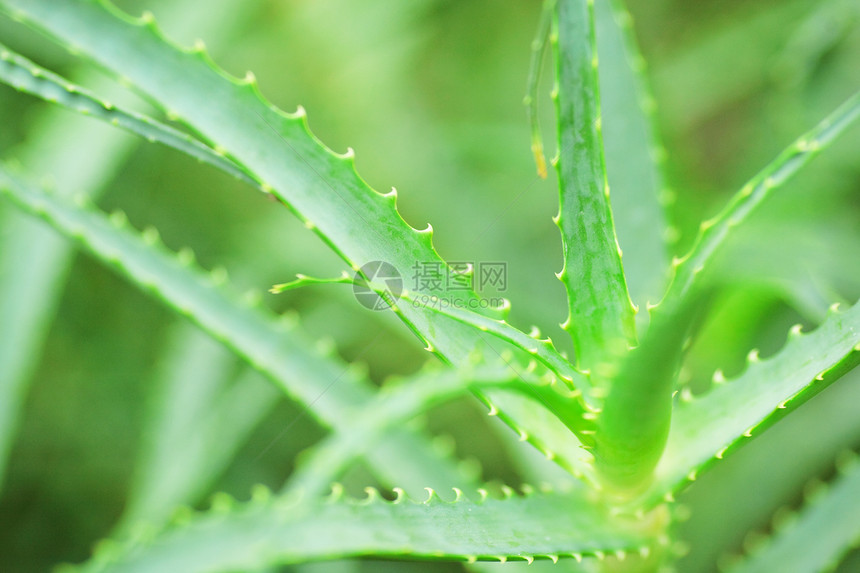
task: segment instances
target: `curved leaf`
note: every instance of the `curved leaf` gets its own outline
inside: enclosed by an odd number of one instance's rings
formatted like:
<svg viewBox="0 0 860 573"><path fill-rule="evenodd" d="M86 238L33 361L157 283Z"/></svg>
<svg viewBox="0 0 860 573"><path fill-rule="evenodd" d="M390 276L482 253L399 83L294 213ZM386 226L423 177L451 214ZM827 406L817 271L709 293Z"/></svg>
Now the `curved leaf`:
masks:
<svg viewBox="0 0 860 573"><path fill-rule="evenodd" d="M369 487L367 500L343 499L338 488L327 503L306 505L281 498L268 499L266 490L257 490L256 500L236 506L225 496L215 498L212 512L183 519L184 523L148 539L119 544L104 543L90 562L76 571L83 573L140 573L172 571L187 573L208 573L255 570L261 566L366 555L427 560L498 561L573 558L615 556L623 558L632 553L650 554L650 539L621 518L610 518L606 510L589 502L581 494L530 493L520 498L509 489L507 499L487 498L485 491L479 501L468 501L457 492L455 502L444 501L431 489L425 502L414 502L399 492L395 502L384 501L376 490Z"/></svg>
<svg viewBox="0 0 860 573"><path fill-rule="evenodd" d="M0 9L19 19L25 19L59 38L61 43L79 54L84 54L141 88L165 108L170 116L180 118L244 165L312 229L357 272L366 264L381 260L393 265L402 277L412 276L417 265L434 264L456 284L458 277L439 257L432 245L432 228L420 231L407 225L395 208L396 193L381 194L371 189L355 171L353 153L335 154L310 133L303 109L288 115L262 99L252 75L240 81L215 67L201 44L185 51L167 42L148 13L138 20L129 17L105 2L82 0L2 0ZM462 364L476 347L486 344L481 332L424 309L399 308L399 316L418 337L444 361ZM531 419L532 402L501 391L487 392L483 398L506 410L511 418L522 417L521 426ZM571 434L560 424L528 428L528 433L558 453L567 449ZM441 286L428 285L420 293L447 299L466 308L481 309L479 297L471 290L447 290ZM199 105L199 93L207 93L207 106Z"/></svg>
<svg viewBox="0 0 860 573"><path fill-rule="evenodd" d="M404 289L393 303L394 308L402 307L401 300L413 308L427 310L450 318L458 322L499 338L523 351L545 366L573 388L569 410L582 414L584 409L578 399L584 392L587 399L590 388L588 376L576 370L556 348L550 338L541 339L538 334L526 334L504 321L490 318L473 311L452 304L446 299L424 295L416 295ZM331 284L360 284L364 281L353 279L345 271L340 277L324 279L298 274L296 280L272 286L271 293L279 293L308 285Z"/></svg>
<svg viewBox="0 0 860 573"><path fill-rule="evenodd" d="M799 325L792 329L787 343L779 353L762 361L754 350L750 355L748 369L735 380L727 382L719 371L714 377L715 384L707 393L696 397L683 394L676 404L666 450L656 470L655 484L650 493L652 502L677 490L696 478L698 473L727 454L728 450L766 428L775 421L829 385L847 371L860 364L860 302L844 312L833 310L823 324L810 334L801 334Z"/></svg>
<svg viewBox="0 0 860 573"><path fill-rule="evenodd" d="M430 372L400 382L394 387L384 387L377 397L368 404L364 412L344 424L349 430L335 433L314 449L309 458L302 463L288 482L286 492L313 496L323 493L330 483L334 481L353 459L373 448L386 432L444 401L449 400L470 389L498 386L515 390L527 396L534 395L541 401L551 405L553 411L564 411L568 399L555 391L551 382L535 380L529 375L517 374L506 368L479 368L454 371ZM579 415L561 421L582 430L584 421Z"/></svg>
<svg viewBox="0 0 860 573"><path fill-rule="evenodd" d="M741 224L765 199L772 191L782 186L856 121L860 118L860 92L858 92L814 128L799 138L787 148L772 162L747 182L722 211L714 217L701 223L699 234L692 248L683 258L674 260L672 264L674 273L669 289L656 312L665 304L671 307L686 296L697 282L697 278L708 266L713 257L726 241L733 228Z"/></svg>
<svg viewBox="0 0 860 573"><path fill-rule="evenodd" d="M309 411L319 422L338 429L372 398L371 384L332 356L324 356L287 321L278 319L262 307L239 303L219 287L227 279L223 272L213 272L208 277L193 267L193 255L187 252L174 256L158 244L157 233L151 230L140 237L130 231L121 212L108 219L95 211L70 205L58 198L40 192L0 167L0 194L5 194L25 211L42 218L63 234L80 242L94 256L116 267L136 285L151 292L178 312L186 316L274 381L289 395L309 406ZM463 480L459 472L432 453L428 445L414 432L400 429L391 436L399 445L390 449L382 447L370 455L385 480L397 479L401 470L407 468L427 481L441 484L446 487Z"/></svg>
<svg viewBox="0 0 860 573"><path fill-rule="evenodd" d="M557 65L558 73L559 156L557 165L561 194L559 222L565 245L565 266L560 277L567 288L571 314L564 327L573 334L578 364L590 370L593 383L606 396L598 422L594 453L602 480L616 491L639 488L659 459L668 431L671 412L671 382L676 360L665 360L679 336L671 330L678 324L674 316L654 328L659 336L650 336L634 356L626 352L636 341L635 312L629 296L610 203L610 182L619 182L621 203L630 242L638 245L638 296L658 295L663 282L665 255L662 239L663 218L656 194L660 176L654 164L649 129L639 105L639 90L627 60L625 40L608 1L595 8L592 2L559 0ZM604 159L604 136L612 136L611 157L614 172L607 183ZM601 88L608 88L611 107L608 114L601 110ZM614 363L626 355L620 376ZM593 10L598 12L600 28L596 33ZM598 46L608 53L598 61ZM645 222L636 222L645 213Z"/></svg>
<svg viewBox="0 0 860 573"><path fill-rule="evenodd" d="M619 365L603 405L603 411L598 415L593 452L602 481L614 495L624 498L635 497L646 489L652 479L654 469L663 454L672 421L672 391L681 359L681 348L695 316L696 305L691 304L672 315L663 314L656 316L641 344L630 352Z"/></svg>
<svg viewBox="0 0 860 573"><path fill-rule="evenodd" d="M570 408L581 413L583 409L577 398L582 394L588 399L591 386L589 377L576 369L568 361L555 347L550 338L541 339L538 335L533 336L522 332L505 321L490 318L473 311L450 304L443 299L435 299L431 297L416 298L414 293L404 292L400 297L412 307L424 309L450 318L458 322L494 336L509 343L541 363L574 389L571 398Z"/></svg>
<svg viewBox="0 0 860 573"><path fill-rule="evenodd" d="M84 115L90 116L141 136L151 142L158 142L182 152L200 161L218 168L230 175L258 188L260 184L243 168L189 135L137 112L124 110L109 102L98 99L83 88L74 84L55 74L40 67L0 44L0 80L14 88Z"/></svg>
<svg viewBox="0 0 860 573"><path fill-rule="evenodd" d="M0 213L0 226L4 231L0 248L0 341L0 434L0 481L16 424L16 412L20 411L32 370L36 363L62 284L71 261L72 246L40 222L9 208ZM93 198L98 195L132 148L135 141L124 133L97 122L85 121L82 116L67 113L57 106L43 108L31 125L29 137L15 152L16 157L33 173L48 175L57 183L56 192L68 196L83 194ZM193 24L197 34L227 34L235 22L230 17L232 0L213 0L209 15L202 17L197 7L185 2L153 2L168 13L179 30ZM90 86L93 91L111 98L122 91L117 84L89 67L77 67L71 74L79 84ZM250 2L243 0L243 5L249 8Z"/></svg>

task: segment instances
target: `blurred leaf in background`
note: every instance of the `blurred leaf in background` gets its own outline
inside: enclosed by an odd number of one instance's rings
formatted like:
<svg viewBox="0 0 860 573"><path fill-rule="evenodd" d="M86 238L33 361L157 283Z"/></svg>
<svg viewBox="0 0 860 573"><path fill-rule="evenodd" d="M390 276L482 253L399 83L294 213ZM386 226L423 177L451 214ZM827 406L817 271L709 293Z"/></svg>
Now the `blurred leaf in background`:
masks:
<svg viewBox="0 0 860 573"><path fill-rule="evenodd" d="M283 109L307 108L313 131L335 151L355 148L359 173L376 189L398 188L400 211L415 228L433 223L438 251L448 260L505 261L513 324L525 329L534 324L557 341L566 310L563 286L552 277L561 265L561 249L551 217L557 212L555 182L536 178L522 98L539 3L438 0L282 0L226 1L201 11L200 3L127 0L117 4L131 14L153 9L169 36L186 46L201 35L220 65L240 76L252 69L265 95ZM109 534L122 514L148 435L147 407L170 370L172 341L187 335L189 346L200 345L228 381L246 375L240 364L200 335L187 332L183 322L90 259L76 257L66 282L57 277L56 315L37 351L0 500L0 570L41 571L60 561L83 561L93 540ZM670 175L666 184L676 255L692 240L699 221L713 214L730 193L793 139L855 91L860 73L860 10L855 0L723 1L631 0L629 5L649 68ZM750 348L761 348L763 357L780 347L790 324L818 322L832 300L856 301L860 294L860 171L855 160L860 138L855 129L757 213L720 260L722 283L711 318L691 348L686 379L707 381L716 368L738 373ZM300 273L336 277L345 265L291 214L244 185L166 148L144 144L78 117L63 117L65 145L114 147L115 167L98 202L104 209L122 208L135 226L154 225L170 248L191 247L205 268L223 265L239 287L261 292ZM860 446L860 381L855 372L696 483L683 497L693 517L680 530L692 550L679 567L684 571L711 571L721 555L741 550L745 531L765 527L777 507L797 504L796 494L809 475L827 473L834 448ZM365 362L374 381L416 370L429 357L391 313L373 313L356 304L348 287L328 285L263 298L277 311L296 311L304 328L316 338L332 338L343 358ZM295 405L273 399L260 423L246 429L247 440L190 502L199 504L210 491L223 490L243 498L255 482L278 488L291 470L292 457L324 432ZM440 438L488 479L516 483L543 459L520 460L505 430L470 398L434 410L428 427L455 439ZM0 151L49 176L37 163L28 165L28 150L38 146L39 127L67 113L3 88L0 92ZM67 56L11 22L0 21L0 40L92 88L104 81L96 70L73 70ZM463 570L459 564L394 565L391 570ZM348 489L373 482L361 467L345 478ZM540 89L544 125L550 125L549 77ZM770 483L769 495L748 495L747 483ZM364 570L382 570L383 564L370 562Z"/></svg>

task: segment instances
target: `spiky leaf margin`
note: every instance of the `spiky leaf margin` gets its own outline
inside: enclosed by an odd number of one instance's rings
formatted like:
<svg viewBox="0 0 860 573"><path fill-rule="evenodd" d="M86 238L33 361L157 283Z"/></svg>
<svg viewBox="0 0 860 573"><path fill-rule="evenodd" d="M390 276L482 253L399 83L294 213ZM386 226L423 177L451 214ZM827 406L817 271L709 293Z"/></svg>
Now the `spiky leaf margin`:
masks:
<svg viewBox="0 0 860 573"><path fill-rule="evenodd" d="M106 542L99 546L93 559L82 567L69 570L80 573L152 573L177 570L186 573L211 573L255 570L272 565L370 555L401 559L480 561L522 561L572 559L580 561L585 557L626 559L651 554L654 546L648 527L661 528L666 515L661 511L650 517L644 531L626 519L610 517L607 510L574 493L535 492L531 487L522 496L505 487L505 499L491 499L483 489L474 502L455 492L455 501L443 501L433 489L422 503L411 500L400 489L394 502L385 501L376 490L368 487L366 500L344 499L338 486L327 503L303 504L301 500L270 498L266 490L258 489L251 503L237 504L227 496L216 496L210 513L181 515L178 525L153 537L143 529L139 537L125 543Z"/></svg>
<svg viewBox="0 0 860 573"><path fill-rule="evenodd" d="M40 217L65 235L76 240L97 258L115 267L139 287L150 292L182 315L186 316L280 386L288 395L306 404L314 404L308 411L323 425L338 428L373 397L370 383L332 355L324 356L287 320L280 320L253 300L242 304L220 286L227 280L223 270L205 275L194 266L193 254L186 250L175 256L159 244L158 235L152 228L140 236L130 230L124 215L120 211L109 218L84 205L72 205L59 198L43 193L6 169L0 168L0 195L5 195L26 212ZM371 460L388 481L397 475L397 468L411 468L430 481L446 485L462 482L463 478L457 470L436 456L417 433L399 429L390 436L392 448L379 448L370 454Z"/></svg>
<svg viewBox="0 0 860 573"><path fill-rule="evenodd" d="M713 387L702 396L693 396L685 392L681 393L676 402L666 450L656 470L655 483L650 492L650 500L655 503L662 497L669 497L696 478L699 473L740 445L831 384L846 372L860 364L860 302L842 313L834 306L825 321L811 333L803 334L799 325L791 329L787 342L780 352L762 361L755 350L749 354L747 370L734 380L727 381L720 371L715 374Z"/></svg>
<svg viewBox="0 0 860 573"><path fill-rule="evenodd" d="M380 194L369 187L356 172L352 150L340 155L330 150L311 134L302 108L294 114L284 113L262 98L252 74L240 81L215 66L200 43L187 51L166 41L150 13L135 20L103 0L2 0L0 10L49 32L76 55L85 55L147 93L164 107L169 117L177 117L231 154L291 210L356 271L372 261L385 261L393 265L403 277L411 276L416 263L434 263L458 280L432 247L432 228L421 231L408 226L395 207L396 193ZM403 322L443 361L462 363L476 347L491 347L482 332L426 310L407 307L396 309ZM551 453L563 465L569 468L579 463L568 455L572 435L564 425L541 418L534 424L534 403L503 391L494 391L481 396L496 409L505 413L505 420L515 420L514 428L527 433L531 442ZM424 293L473 309L481 309L481 301L472 290L447 291L440 287ZM199 93L207 94L206 106L200 105Z"/></svg>
<svg viewBox="0 0 860 573"><path fill-rule="evenodd" d="M138 135L151 142L157 142L173 148L198 160L213 166L259 189L259 183L243 168L224 156L223 151L214 150L189 135L137 112L126 110L110 102L99 99L85 89L39 66L0 44L0 81L18 90L84 115L109 123Z"/></svg>
<svg viewBox="0 0 860 573"><path fill-rule="evenodd" d="M558 156L555 163L559 181L560 207L556 222L562 234L564 265L558 276L565 286L568 297L569 315L563 326L571 335L576 353L576 365L600 378L602 366L625 352L636 339L633 306L629 298L609 202L609 187L606 177L601 127L597 56L592 2L585 0L558 0L556 30L552 37L557 67L557 85L553 95L556 102L558 121Z"/></svg>

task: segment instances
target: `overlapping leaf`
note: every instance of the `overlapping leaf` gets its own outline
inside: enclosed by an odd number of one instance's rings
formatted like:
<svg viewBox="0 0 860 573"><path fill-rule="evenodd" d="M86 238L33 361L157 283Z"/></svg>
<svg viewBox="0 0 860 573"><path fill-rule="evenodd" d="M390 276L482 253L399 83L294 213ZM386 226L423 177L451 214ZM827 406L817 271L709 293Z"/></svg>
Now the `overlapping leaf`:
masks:
<svg viewBox="0 0 860 573"><path fill-rule="evenodd" d="M252 75L239 82L214 67L201 45L185 52L164 40L149 14L136 21L104 3L84 0L36 1L4 0L3 10L45 29L78 54L84 54L138 86L174 116L185 121L213 143L223 148L287 205L357 271L369 262L384 261L394 266L403 277L412 275L417 264L439 264L444 273L450 272L432 247L431 230L419 231L406 224L395 208L396 193L380 194L369 188L355 171L352 152L340 155L326 148L309 132L303 111L287 115L261 99ZM400 317L427 345L445 360L461 364L476 347L490 345L481 332L424 309L400 307ZM531 420L532 403L515 395L493 392L487 399L522 427ZM560 423L526 429L528 434L560 456L571 440L569 431ZM465 308L479 310L481 306L476 294L468 290L445 290L440 286L421 293L446 299ZM207 94L206 106L200 105L200 93Z"/></svg>
<svg viewBox="0 0 860 573"><path fill-rule="evenodd" d="M596 1L594 7L597 43L602 135L614 224L623 253L623 268L631 299L640 310L636 316L640 324L647 319L646 306L658 301L668 281L669 259L665 242L667 225L661 202L665 190L662 170L665 152L657 137L654 118L655 104L644 76L645 61L637 48L632 28L632 17L619 0Z"/></svg>
<svg viewBox="0 0 860 573"><path fill-rule="evenodd" d="M528 397L534 397L536 405L542 402L550 407L551 411L563 411L565 398L554 390L550 382L541 380L526 373L514 373L508 367L496 368L465 368L454 371L431 372L402 381L394 388L384 388L362 413L346 423L347 431L337 432L318 445L290 479L286 492L300 492L305 495L323 493L320 489L335 481L350 462L363 452L371 450L380 439L392 429L441 402L451 399L469 389L499 387L512 389ZM582 419L578 417L572 424L582 424Z"/></svg>
<svg viewBox="0 0 860 573"><path fill-rule="evenodd" d="M256 187L260 186L243 168L189 135L137 112L123 109L109 102L101 100L84 89L41 67L0 44L0 81L16 89L83 114L88 115L134 133L152 142L158 142L185 153L198 160L219 168L227 173Z"/></svg>
<svg viewBox="0 0 860 573"><path fill-rule="evenodd" d="M287 321L279 320L263 308L239 303L218 286L225 280L223 273L203 274L194 268L192 255L186 252L176 256L157 245L157 234L152 230L140 237L129 230L121 213L116 214L110 219L92 210L74 206L56 197L44 194L8 171L0 169L0 191L29 213L40 216L62 233L77 240L96 257L115 266L138 286L152 292L175 310L188 317L209 334L231 348L257 369L265 373L289 395L305 403L315 404L310 411L317 420L330 427L340 427L373 396L369 383L333 357L324 357ZM430 482L446 487L463 480L458 471L433 454L419 436L407 430L397 430L390 438L400 444L393 448L380 448L370 454L386 481L398 474L400 468L412 468ZM428 455L434 463L427 464Z"/></svg>
<svg viewBox="0 0 860 573"><path fill-rule="evenodd" d="M676 404L666 451L656 470L656 481L651 494L656 499L693 480L703 468L724 456L730 448L754 435L829 385L847 371L860 364L860 302L844 312L833 310L823 324L811 333L802 334L799 326L793 328L783 349L774 356L762 361L752 352L747 370L736 379L726 382L721 374L715 375L715 385L706 394L696 397L686 396Z"/></svg>

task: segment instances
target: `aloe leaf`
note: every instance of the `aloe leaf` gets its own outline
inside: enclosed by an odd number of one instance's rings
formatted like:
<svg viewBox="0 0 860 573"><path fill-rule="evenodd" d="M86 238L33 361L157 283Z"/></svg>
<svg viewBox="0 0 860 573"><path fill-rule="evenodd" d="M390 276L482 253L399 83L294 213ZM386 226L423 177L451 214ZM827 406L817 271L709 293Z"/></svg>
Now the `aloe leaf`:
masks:
<svg viewBox="0 0 860 573"><path fill-rule="evenodd" d="M261 99L253 76L237 81L216 68L200 44L187 51L165 42L150 13L139 19L132 19L104 1L66 0L59 2L20 2L10 0L4 4L13 17L27 17L61 38L64 45L73 46L77 53L84 53L143 89L174 116L185 121L230 152L265 183L280 198L357 270L367 262L385 261L393 265L402 277L412 276L417 262L443 263L431 246L432 230L420 231L407 226L395 208L396 193L382 194L371 190L354 171L354 153L337 154L325 147L310 133L303 110L288 115ZM447 291L438 285L428 287L427 294L444 295L463 302L479 301L473 291L467 289ZM201 91L208 94L208 106L200 106L198 96ZM441 272L450 276L454 274L443 264ZM149 81L156 73L161 81Z"/></svg>
<svg viewBox="0 0 860 573"><path fill-rule="evenodd" d="M600 479L612 495L622 498L630 498L642 493L649 484L655 467L662 456L672 421L672 392L681 360L681 348L695 316L696 305L691 303L671 315L663 314L657 315L642 343L628 353L620 364L604 401L602 411L598 416L593 450Z"/></svg>
<svg viewBox="0 0 860 573"><path fill-rule="evenodd" d="M833 309L825 321L812 333L802 334L799 325L791 329L787 342L781 351L772 357L762 360L754 350L750 355L747 371L728 383L720 372L715 374L713 387L705 394L694 397L685 393L677 400L665 452L656 470L655 484L649 492L652 499L672 494L691 481L708 466L727 455L730 450L766 428L785 414L825 388L847 371L860 364L860 302L844 312Z"/></svg>
<svg viewBox="0 0 860 573"><path fill-rule="evenodd" d="M470 326L479 331L488 333L511 344L543 364L573 388L570 407L582 411L582 405L577 401L573 400L589 390L591 386L588 376L577 370L556 348L550 338L542 338L524 333L503 320L490 318L473 311L460 308L455 305L450 305L446 300L423 296L419 297L413 293L405 292L400 296L410 306L427 310L450 318L462 324Z"/></svg>
<svg viewBox="0 0 860 573"><path fill-rule="evenodd" d="M593 468L593 455L589 452L590 442L585 441L593 430L579 430L578 435L572 432L570 426L562 423L563 411L539 395L532 399L523 399L524 394L516 394L505 391L484 390L484 395L492 395L492 402L485 400L489 408L488 415L497 417L516 432L521 442L527 442L533 446L549 460L563 468L575 477L595 483ZM566 437L553 441L546 441L546 436L562 436Z"/></svg>
<svg viewBox="0 0 860 573"><path fill-rule="evenodd" d="M157 142L182 152L200 161L218 168L232 176L258 188L260 184L240 166L189 135L137 112L125 110L107 101L101 100L83 88L37 65L0 44L0 81L18 90L62 106L70 110L98 119L136 134L152 142Z"/></svg>
<svg viewBox="0 0 860 573"><path fill-rule="evenodd" d="M157 374L140 456L119 531L140 521L155 523L166 521L177 506L198 501L214 480L223 470L251 431L272 408L281 395L274 386L268 383L256 372L248 371L234 380L235 359L229 352L203 333L189 325L183 325L170 336L164 365Z"/></svg>
<svg viewBox="0 0 860 573"><path fill-rule="evenodd" d="M373 396L369 383L358 377L354 371L330 356L323 356L291 325L258 306L240 304L218 286L226 280L225 273L216 271L207 276L194 268L192 255L186 251L175 256L158 244L157 234L152 229L141 237L128 230L123 214L118 213L109 218L85 207L71 205L58 198L39 191L5 169L0 169L0 191L26 212L41 217L61 233L76 240L93 255L117 268L138 286L151 292L176 311L186 316L274 381L289 395L305 404L312 404L308 411L320 422L336 429ZM447 463L431 453L419 436L399 429L397 439L402 446L390 450L383 448L369 456L384 480L396 479L401 469L413 467L424 480L448 486L453 483L462 483L464 478Z"/></svg>
<svg viewBox="0 0 860 573"><path fill-rule="evenodd" d="M594 453L603 483L618 493L641 488L660 457L669 428L671 413L671 389L688 311L675 313L652 326L655 335L647 337L641 347L626 356L620 371L613 364L635 340L634 311L629 298L611 211L603 157L603 142L613 137L611 168L621 188L621 213L639 262L638 295L656 298L663 286L667 260L662 237L663 217L658 200L660 176L652 149L652 136L639 102L644 89L637 85L623 32L608 1L595 8L600 26L595 37L591 3L560 3L558 48L559 86L557 99L560 135L558 168L561 188L560 226L565 240L565 268L562 273L571 305L571 315L566 326L571 329L578 355L584 339L595 348L587 365L595 384L611 381L598 421ZM602 114L600 95L606 87L612 109ZM603 48L599 64L596 45ZM623 24L626 12L618 13ZM572 252L579 245L585 252ZM597 68L601 69L599 86Z"/></svg>
<svg viewBox="0 0 860 573"><path fill-rule="evenodd" d="M673 275L672 282L661 304L673 305L686 296L697 282L697 278L708 266L713 257L724 244L734 228L741 224L773 191L781 187L805 166L813 158L830 144L860 117L860 92L858 92L810 131L803 135L782 152L778 157L746 183L735 195L724 209L714 217L701 223L698 236L691 250L684 257L673 260Z"/></svg>
<svg viewBox="0 0 860 573"><path fill-rule="evenodd" d="M425 502L415 502L399 492L394 502L385 501L375 489L367 488L368 497L362 500L344 499L338 487L327 502L308 505L282 498L268 499L265 490L258 490L250 503L234 505L228 497L215 497L211 513L196 515L151 539L119 544L105 543L89 563L77 570L82 572L139 573L162 571L182 571L186 573L245 571L269 565L369 555L392 558L474 561L521 561L596 558L651 553L648 536L635 531L622 518L610 518L606 510L588 501L582 494L531 492L521 497L508 488L506 500L483 497L472 502L457 492L455 502L444 501L431 489Z"/></svg>
<svg viewBox="0 0 860 573"><path fill-rule="evenodd" d="M574 368L570 363L555 347L550 338L541 339L537 333L533 335L524 333L503 320L490 318L473 311L453 305L447 299L417 294L404 289L394 304L395 309L402 307L401 300L413 308L426 310L449 318L480 331L485 332L509 343L541 363L572 387L570 409L580 414L585 411L578 399L591 388L588 377ZM317 278L299 274L294 281L273 286L270 292L279 293L308 285L331 284L363 284L362 279L352 279L345 271L341 277L331 278Z"/></svg>
<svg viewBox="0 0 860 573"><path fill-rule="evenodd" d="M592 4L586 0L558 0L558 31L555 45L558 86L555 96L558 120L558 159L556 163L560 193L560 208L557 220L563 239L564 266L559 276L566 288L569 304L569 315L563 326L573 337L577 367L597 373L601 365L612 361L615 356L623 353L636 338L633 307L628 294L609 201L609 189L605 169L601 128L597 56Z"/></svg>
<svg viewBox="0 0 860 573"><path fill-rule="evenodd" d="M420 232L406 224L395 207L396 193L381 194L371 189L355 171L353 153L335 154L310 133L303 110L287 115L260 97L253 75L240 82L214 66L201 44L185 51L165 41L151 14L135 20L106 3L81 0L3 0L1 10L51 33L77 54L83 54L138 86L168 111L229 153L289 207L357 272L366 264L381 261L391 264L403 278L412 276L417 265L436 264L454 284L459 278L442 260L432 247L432 227ZM424 309L401 308L398 314L408 327L445 362L462 363L477 346L486 344L481 332ZM533 402L501 391L490 391L482 397L507 413L505 419L524 419L517 424L521 428L532 418ZM557 454L568 449L571 434L560 424L525 429L532 438ZM470 309L481 309L481 301L472 290L451 290L429 284L420 294L440 297ZM199 93L207 93L207 106L199 106Z"/></svg>
<svg viewBox="0 0 860 573"><path fill-rule="evenodd" d="M838 462L838 473L833 483L821 486L812 491L806 506L795 515L786 516L775 524L776 531L747 557L728 568L726 573L749 573L777 571L802 573L810 571L826 571L835 569L839 562L860 540L860 464L855 453L851 452Z"/></svg>
<svg viewBox="0 0 860 573"><path fill-rule="evenodd" d="M301 492L304 496L322 494L330 483L335 481L352 460L373 447L390 429L404 423L419 414L470 389L496 386L512 388L526 395L535 394L541 401L551 404L554 412L566 407L565 397L555 392L550 382L537 380L533 376L513 373L509 368L478 368L425 373L402 381L392 387L385 387L373 401L368 404L364 412L345 424L349 431L335 433L314 449L310 456L296 471L287 484L286 495ZM574 416L564 422L582 430L584 420L579 416Z"/></svg>
<svg viewBox="0 0 860 573"><path fill-rule="evenodd" d="M601 122L607 175L612 199L612 214L619 242L624 253L624 272L631 299L637 307L644 308L660 299L669 279L669 258L665 242L667 225L661 202L664 192L663 166L666 152L657 138L654 100L645 77L645 61L639 52L632 29L632 18L621 0L605 0L594 3L599 70ZM640 324L647 320L647 313L641 312L635 315Z"/></svg>

